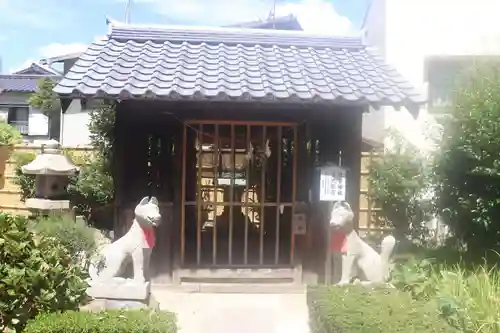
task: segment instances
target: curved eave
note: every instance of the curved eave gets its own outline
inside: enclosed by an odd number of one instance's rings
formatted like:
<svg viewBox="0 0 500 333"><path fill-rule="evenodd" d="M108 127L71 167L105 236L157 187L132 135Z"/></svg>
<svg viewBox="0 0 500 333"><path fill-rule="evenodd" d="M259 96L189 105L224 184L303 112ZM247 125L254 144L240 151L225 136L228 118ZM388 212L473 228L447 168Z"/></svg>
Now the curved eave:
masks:
<svg viewBox="0 0 500 333"><path fill-rule="evenodd" d="M123 101L127 100L144 101L194 101L198 102L202 101L207 102L231 102L254 103L270 103L310 104L327 105L358 106L369 106L377 110L381 107L388 106L397 109L404 108L408 109L411 113L418 113L419 109L427 102L424 100L414 100L407 98L397 102L385 97L377 101L373 101L363 97L355 99L348 99L343 96L337 96L333 98L325 98L318 95L311 98L301 98L295 95L284 98L280 98L272 94L268 94L259 98L246 93L236 96L234 96L221 92L213 96L207 96L198 92L190 95L182 95L175 91L165 95L156 94L150 91L143 94L135 95L125 90L117 94L110 94L98 89L94 94L84 93L74 89L71 93L61 93L55 90L61 99L71 100L72 99L94 99Z"/></svg>

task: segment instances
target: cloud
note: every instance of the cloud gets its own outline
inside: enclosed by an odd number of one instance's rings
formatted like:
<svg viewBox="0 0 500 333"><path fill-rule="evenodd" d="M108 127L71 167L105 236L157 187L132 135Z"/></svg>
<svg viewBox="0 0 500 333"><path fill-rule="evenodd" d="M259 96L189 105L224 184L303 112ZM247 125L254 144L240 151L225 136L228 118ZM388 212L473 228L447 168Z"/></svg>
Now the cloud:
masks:
<svg viewBox="0 0 500 333"><path fill-rule="evenodd" d="M164 16L174 23L219 26L267 18L272 8L273 4L271 0L213 0L209 1L203 0L135 0L133 6L145 6L152 7L155 12ZM336 11L331 1L325 0L300 0L292 2L278 2L276 6L276 12L278 16L293 14L297 16L304 30L316 33L324 33L341 35L354 33L354 28L350 20ZM132 21L133 19L133 7L132 9Z"/></svg>
<svg viewBox="0 0 500 333"><path fill-rule="evenodd" d="M8 72L11 73L18 71L25 68L29 66L33 63L37 63L40 59L59 56L74 53L81 52L85 51L88 45L83 43L70 43L66 44L62 43L53 43L42 46L38 49L35 55L39 57L36 60L32 58L25 61L21 64L9 69Z"/></svg>
<svg viewBox="0 0 500 333"><path fill-rule="evenodd" d="M51 43L40 48L39 51L41 58L46 58L59 56L73 53L82 52L87 49L88 45L83 43L70 43L66 44L60 43Z"/></svg>
<svg viewBox="0 0 500 333"><path fill-rule="evenodd" d="M31 28L42 29L52 29L60 27L68 22L71 22L74 18L72 11L62 6L60 2L56 0L45 0L41 1L25 0L0 0L0 22L6 26L26 25Z"/></svg>
<svg viewBox="0 0 500 333"><path fill-rule="evenodd" d="M316 0L305 0L295 3L289 3L278 5L276 9L277 15L282 15L295 14L304 30L313 33L321 33L337 35L342 35L353 34L355 31L352 22L346 17L339 14L334 7L332 1Z"/></svg>
<svg viewBox="0 0 500 333"><path fill-rule="evenodd" d="M255 20L263 16L267 16L271 8L271 2L267 0L213 0L209 1L203 0L185 0L181 1L173 0L135 0L132 6L138 6L142 5L150 7L156 12L168 18L176 23L181 22L184 24L209 25L218 26L251 20ZM133 18L133 7L132 8L132 20Z"/></svg>

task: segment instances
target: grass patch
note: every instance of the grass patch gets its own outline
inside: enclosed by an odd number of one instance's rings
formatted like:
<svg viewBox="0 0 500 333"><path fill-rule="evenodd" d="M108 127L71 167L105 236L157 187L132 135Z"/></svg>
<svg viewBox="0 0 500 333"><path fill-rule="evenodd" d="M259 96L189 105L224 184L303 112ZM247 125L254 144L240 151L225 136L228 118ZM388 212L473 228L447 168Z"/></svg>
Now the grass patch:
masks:
<svg viewBox="0 0 500 333"><path fill-rule="evenodd" d="M489 269L482 265L471 271L464 269L459 266L455 266L455 268L447 271L441 271L433 273L432 279L439 282L437 293L437 297L439 304L439 309L452 325L464 332L471 332L496 333L500 332L500 273L496 268Z"/></svg>
<svg viewBox="0 0 500 333"><path fill-rule="evenodd" d="M437 306L437 311L453 326L460 332L471 332L496 333L500 332L500 272L496 266L490 266L486 263L482 265L475 265L463 260L453 264L443 261L437 258L421 259L410 258L405 262L398 264L392 274L392 282L398 289L409 293L414 299L424 301L433 301Z"/></svg>

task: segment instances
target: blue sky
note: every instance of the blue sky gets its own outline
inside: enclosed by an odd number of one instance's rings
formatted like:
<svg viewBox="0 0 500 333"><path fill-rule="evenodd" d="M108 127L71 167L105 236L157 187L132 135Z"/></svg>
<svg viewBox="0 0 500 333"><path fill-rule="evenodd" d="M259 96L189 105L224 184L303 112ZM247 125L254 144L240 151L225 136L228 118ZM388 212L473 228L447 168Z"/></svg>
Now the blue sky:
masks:
<svg viewBox="0 0 500 333"><path fill-rule="evenodd" d="M2 72L9 72L20 68L32 61L42 58L80 51L97 37L105 35L107 31L105 20L106 16L119 20L123 20L127 0L0 0L0 56L2 60ZM134 0L131 9L131 23L141 23L198 25L215 26L266 18L272 6L273 0ZM277 15L285 15L291 13L297 15L303 27L308 31L340 35L356 33L360 26L369 0L277 0Z"/></svg>

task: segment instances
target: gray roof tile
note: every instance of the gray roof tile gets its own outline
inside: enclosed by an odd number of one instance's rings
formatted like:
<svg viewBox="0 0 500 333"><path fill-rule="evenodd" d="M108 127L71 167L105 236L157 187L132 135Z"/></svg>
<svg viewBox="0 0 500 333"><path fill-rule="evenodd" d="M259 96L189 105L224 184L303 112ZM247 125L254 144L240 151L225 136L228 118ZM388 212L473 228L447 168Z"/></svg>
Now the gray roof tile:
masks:
<svg viewBox="0 0 500 333"><path fill-rule="evenodd" d="M281 100L319 102L357 102L381 105L410 106L424 102L421 95L391 67L386 65L374 51L365 47L359 38L314 36L301 32L219 28L207 30L196 28L159 28L126 26L120 25L112 27L107 39L93 42L54 90L64 97L145 98L168 99L253 100Z"/></svg>
<svg viewBox="0 0 500 333"><path fill-rule="evenodd" d="M0 92L35 92L37 89L38 81L43 78L48 77L52 78L55 80L61 79L59 76L45 75L36 75L14 74L10 74L8 75L0 75Z"/></svg>

